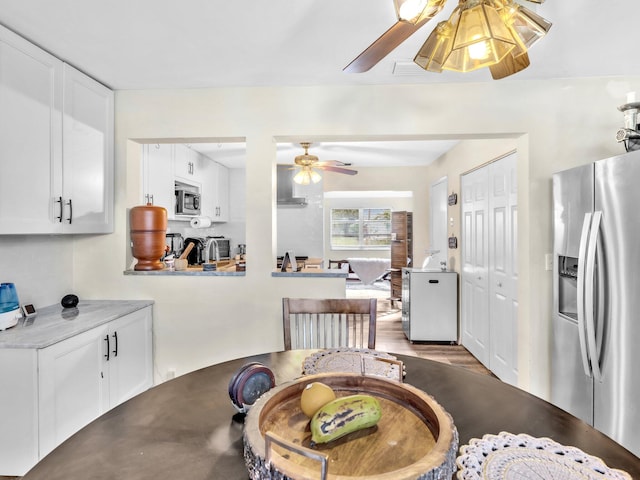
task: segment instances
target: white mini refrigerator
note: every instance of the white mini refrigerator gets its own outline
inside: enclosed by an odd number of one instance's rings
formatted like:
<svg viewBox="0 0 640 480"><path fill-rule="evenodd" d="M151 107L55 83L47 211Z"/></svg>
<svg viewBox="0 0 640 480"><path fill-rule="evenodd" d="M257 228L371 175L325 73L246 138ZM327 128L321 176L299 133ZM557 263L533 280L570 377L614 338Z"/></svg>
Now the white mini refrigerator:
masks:
<svg viewBox="0 0 640 480"><path fill-rule="evenodd" d="M458 342L458 323L457 316L458 294L457 272L424 270L409 268L402 268L402 327L407 338L411 341L427 341Z"/></svg>

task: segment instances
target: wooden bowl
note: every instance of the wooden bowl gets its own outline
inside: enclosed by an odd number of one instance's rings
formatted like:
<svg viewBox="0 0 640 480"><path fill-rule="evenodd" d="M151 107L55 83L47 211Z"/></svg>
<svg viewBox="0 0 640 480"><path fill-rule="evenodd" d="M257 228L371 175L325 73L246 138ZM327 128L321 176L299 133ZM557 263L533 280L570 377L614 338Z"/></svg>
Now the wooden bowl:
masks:
<svg viewBox="0 0 640 480"><path fill-rule="evenodd" d="M395 480L451 478L455 471L455 462L458 445L458 434L451 417L431 396L413 386L381 377L341 373L327 373L305 376L292 382L275 387L257 400L245 419L244 438L245 460L251 479L324 479L345 480L350 479ZM338 397L363 392L377 397L382 407L382 417L376 427L353 433L334 441L311 448L309 420L300 409L300 394L307 384L318 381L333 387Z"/></svg>

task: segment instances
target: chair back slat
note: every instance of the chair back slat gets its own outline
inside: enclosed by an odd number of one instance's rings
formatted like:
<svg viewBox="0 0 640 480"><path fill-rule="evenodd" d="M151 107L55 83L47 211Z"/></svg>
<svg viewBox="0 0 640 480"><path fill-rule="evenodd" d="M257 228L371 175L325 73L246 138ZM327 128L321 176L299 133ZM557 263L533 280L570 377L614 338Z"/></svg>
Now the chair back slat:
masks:
<svg viewBox="0 0 640 480"><path fill-rule="evenodd" d="M377 301L375 298L367 299L320 299L298 298L283 298L283 318L284 340L285 349L300 348L308 349L315 348L331 348L346 347L375 349Z"/></svg>

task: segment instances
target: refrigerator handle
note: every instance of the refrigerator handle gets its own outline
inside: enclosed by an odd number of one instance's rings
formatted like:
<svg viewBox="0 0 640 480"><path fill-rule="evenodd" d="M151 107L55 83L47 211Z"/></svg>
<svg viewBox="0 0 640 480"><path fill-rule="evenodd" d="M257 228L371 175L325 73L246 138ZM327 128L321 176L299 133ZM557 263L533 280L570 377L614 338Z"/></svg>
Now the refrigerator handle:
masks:
<svg viewBox="0 0 640 480"><path fill-rule="evenodd" d="M587 350L587 345L585 327L585 263L587 251L587 246L592 214L587 212L584 218L579 248L579 257L577 277L577 310L578 326L580 349L583 368L586 376L591 377L592 375Z"/></svg>
<svg viewBox="0 0 640 480"><path fill-rule="evenodd" d="M599 352L596 343L596 338L594 314L596 304L594 300L595 281L595 265L597 246L602 215L602 211L597 211L593 213L591 229L589 236L587 257L586 262L585 291L585 320L587 336L587 344L593 375L596 380L600 381L602 376L599 361Z"/></svg>

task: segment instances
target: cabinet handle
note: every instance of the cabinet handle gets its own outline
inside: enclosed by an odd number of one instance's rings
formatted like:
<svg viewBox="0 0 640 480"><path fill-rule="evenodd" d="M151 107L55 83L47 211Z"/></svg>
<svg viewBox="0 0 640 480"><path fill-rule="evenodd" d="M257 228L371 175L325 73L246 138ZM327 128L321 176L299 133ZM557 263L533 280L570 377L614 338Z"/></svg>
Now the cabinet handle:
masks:
<svg viewBox="0 0 640 480"><path fill-rule="evenodd" d="M73 212L72 201L70 198L67 204L69 207L69 214L68 223L71 224L72 222Z"/></svg>
<svg viewBox="0 0 640 480"><path fill-rule="evenodd" d="M118 341L117 332L115 332L114 331L113 336L115 343L115 347L112 353L114 354L114 357L117 357L118 353Z"/></svg>
<svg viewBox="0 0 640 480"><path fill-rule="evenodd" d="M106 359L106 361L109 361L110 357L110 350L109 335L106 335L104 339L106 342L106 353L104 356Z"/></svg>
<svg viewBox="0 0 640 480"><path fill-rule="evenodd" d="M56 201L56 203L59 203L60 213L58 217L55 217L58 219L59 223L62 223L63 217L63 200L61 196Z"/></svg>

